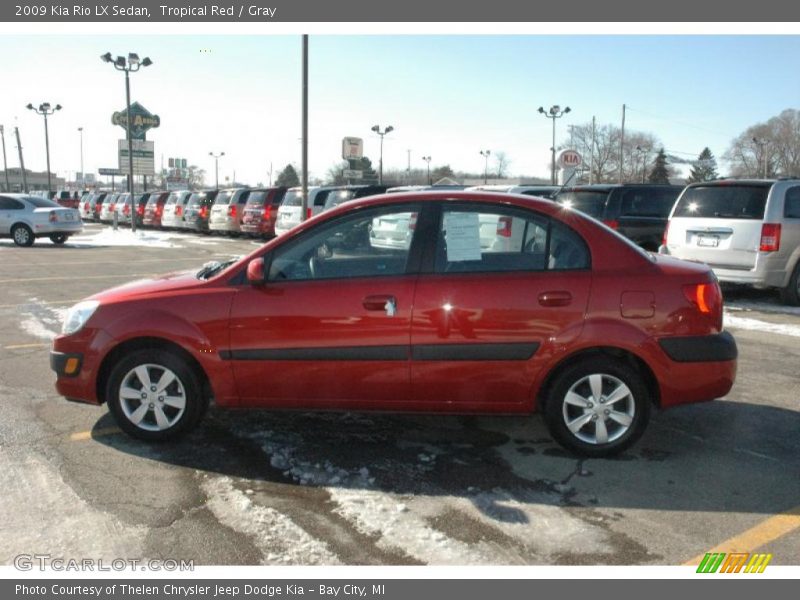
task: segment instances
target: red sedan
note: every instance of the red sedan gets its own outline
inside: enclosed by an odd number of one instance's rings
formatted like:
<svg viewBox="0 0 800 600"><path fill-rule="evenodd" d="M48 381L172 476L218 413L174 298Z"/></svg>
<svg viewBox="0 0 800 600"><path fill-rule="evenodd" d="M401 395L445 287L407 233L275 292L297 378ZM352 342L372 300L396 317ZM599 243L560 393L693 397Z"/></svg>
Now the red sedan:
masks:
<svg viewBox="0 0 800 600"><path fill-rule="evenodd" d="M144 440L163 440L183 434L198 424L211 398L221 407L243 407L511 414L542 412L552 436L569 449L588 456L608 456L631 446L644 432L651 409L716 399L728 393L735 379L737 350L733 337L722 328L722 296L709 267L648 253L588 216L543 199L502 194L443 191L385 195L348 203L316 217L238 261L126 284L96 295L70 309L50 357L59 392L70 400L107 405L123 431Z"/></svg>

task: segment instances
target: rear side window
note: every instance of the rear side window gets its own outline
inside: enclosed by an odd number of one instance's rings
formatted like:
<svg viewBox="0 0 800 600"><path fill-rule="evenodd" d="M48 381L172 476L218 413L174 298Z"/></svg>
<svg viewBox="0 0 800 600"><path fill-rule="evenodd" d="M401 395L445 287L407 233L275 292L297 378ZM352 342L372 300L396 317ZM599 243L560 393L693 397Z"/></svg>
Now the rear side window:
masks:
<svg viewBox="0 0 800 600"><path fill-rule="evenodd" d="M436 250L435 271L439 273L464 273L582 269L589 268L589 252L583 240L570 229L543 216L527 212L486 207L450 207L443 210Z"/></svg>
<svg viewBox="0 0 800 600"><path fill-rule="evenodd" d="M604 215L606 203L608 196L608 191L590 191L574 191L564 192L557 197L556 202L572 209L580 211L588 215L598 219L602 219Z"/></svg>
<svg viewBox="0 0 800 600"><path fill-rule="evenodd" d="M785 197L784 214L784 218L793 218L800 219L800 187L793 187L787 190Z"/></svg>
<svg viewBox="0 0 800 600"><path fill-rule="evenodd" d="M664 218L668 216L674 204L680 190L672 189L646 188L642 189L630 189L624 191L621 199L620 216Z"/></svg>
<svg viewBox="0 0 800 600"><path fill-rule="evenodd" d="M701 186L687 188L675 207L674 217L705 218L718 218L760 220L764 218L767 197L769 190L769 186L744 185L716 185L714 186Z"/></svg>
<svg viewBox="0 0 800 600"><path fill-rule="evenodd" d="M61 206L58 203L48 199L43 198L39 198L31 196L24 198L36 208L57 208Z"/></svg>

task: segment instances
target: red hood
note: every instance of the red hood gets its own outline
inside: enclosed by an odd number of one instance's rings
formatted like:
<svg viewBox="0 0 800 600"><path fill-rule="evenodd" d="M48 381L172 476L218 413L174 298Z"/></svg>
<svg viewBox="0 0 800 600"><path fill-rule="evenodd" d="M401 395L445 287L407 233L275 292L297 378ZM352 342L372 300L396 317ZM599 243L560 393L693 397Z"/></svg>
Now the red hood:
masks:
<svg viewBox="0 0 800 600"><path fill-rule="evenodd" d="M129 282L100 292L89 298L104 303L115 302L132 298L198 287L208 282L196 278L197 269L175 272Z"/></svg>

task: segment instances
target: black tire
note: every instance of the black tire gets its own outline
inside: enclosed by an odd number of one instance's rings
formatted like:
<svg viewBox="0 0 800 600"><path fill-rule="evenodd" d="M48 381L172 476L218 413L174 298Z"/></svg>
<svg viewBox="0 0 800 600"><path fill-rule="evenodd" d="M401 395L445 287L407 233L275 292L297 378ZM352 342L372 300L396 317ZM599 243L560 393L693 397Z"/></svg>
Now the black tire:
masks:
<svg viewBox="0 0 800 600"><path fill-rule="evenodd" d="M202 394L203 387L194 371L183 358L169 351L157 349L143 349L125 356L114 365L107 382L106 395L109 410L120 428L131 436L142 440L159 442L176 439L192 430L202 418L208 406L208 398ZM153 388L167 370L175 375L175 381L166 386L163 391ZM147 372L148 378L152 377L150 390L145 389L140 376L134 371L143 367ZM122 398L122 385L145 395L147 399L133 398L129 392L128 398ZM175 400L183 399L183 410L179 409L163 398ZM157 408L166 421L159 424L157 416ZM137 409L141 410L139 423L135 422Z"/></svg>
<svg viewBox="0 0 800 600"><path fill-rule="evenodd" d="M11 231L12 237L16 245L23 247L29 247L33 245L35 240L35 237L31 229L26 224L17 224L12 227Z"/></svg>
<svg viewBox="0 0 800 600"><path fill-rule="evenodd" d="M641 437L649 420L651 405L651 398L643 379L637 370L621 359L614 359L604 356L593 356L566 367L552 382L545 402L544 417L551 435L564 447L580 455L596 458L613 456L627 449ZM599 381L589 376L600 376L599 399L592 389L592 383ZM567 425L567 421L580 425L585 422L574 434ZM616 391L624 395L606 405L607 399L611 399ZM573 404L579 398L584 399L587 404L580 406ZM619 423L616 419L631 420L627 425ZM606 442L602 441L603 437L599 427L606 431ZM570 392L574 393L567 402L567 397ZM625 389L618 384L623 384L629 393L625 394ZM614 409L607 408L613 403Z"/></svg>
<svg viewBox="0 0 800 600"><path fill-rule="evenodd" d="M54 233L49 236L51 241L55 244L59 245L65 243L69 236L63 233Z"/></svg>
<svg viewBox="0 0 800 600"><path fill-rule="evenodd" d="M793 306L800 306L800 262L796 265L792 274L786 287L780 289L780 293L781 301L785 304Z"/></svg>

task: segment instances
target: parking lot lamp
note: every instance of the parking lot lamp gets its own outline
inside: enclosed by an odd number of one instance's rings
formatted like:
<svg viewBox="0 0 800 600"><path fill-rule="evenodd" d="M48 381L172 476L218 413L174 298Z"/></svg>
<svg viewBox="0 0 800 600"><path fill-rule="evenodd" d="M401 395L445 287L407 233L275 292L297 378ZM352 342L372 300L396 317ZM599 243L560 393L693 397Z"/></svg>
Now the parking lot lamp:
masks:
<svg viewBox="0 0 800 600"><path fill-rule="evenodd" d="M84 184L85 180L84 170L83 153L83 127L77 127L80 135L80 164L81 180L82 188L86 186Z"/></svg>
<svg viewBox="0 0 800 600"><path fill-rule="evenodd" d="M487 184L488 178L488 159L491 153L491 151L487 149L488 150L481 150L480 153L485 159L484 180L484 184Z"/></svg>
<svg viewBox="0 0 800 600"><path fill-rule="evenodd" d="M51 107L50 103L46 102L41 104L40 104L38 108L29 103L26 107L29 109L44 117L45 136L46 146L46 159L47 167L48 193L52 191L51 184L50 162L49 151L49 145L48 124L47 117L54 114L57 111L61 110L62 106L57 103L55 107Z"/></svg>
<svg viewBox="0 0 800 600"><path fill-rule="evenodd" d="M571 111L570 107L566 107L562 110L559 105L554 105L546 112L542 106L538 107L538 112L547 118L552 119L552 135L551 158L551 182L554 186L556 183L556 176L555 157L556 145L555 141L556 137L556 120Z"/></svg>
<svg viewBox="0 0 800 600"><path fill-rule="evenodd" d="M424 156L423 155L422 160L426 162L427 172L428 185L432 185L431 177L430 172L430 164L432 157L430 156Z"/></svg>
<svg viewBox="0 0 800 600"><path fill-rule="evenodd" d="M131 229L134 233L136 229L136 223L135 212L136 208L133 196L133 153L131 131L131 115L130 84L129 73L138 71L142 67L147 67L153 64L149 57L140 60L138 54L134 53L129 53L127 59L123 56L112 57L111 53L108 52L100 57L104 62L113 64L114 68L125 73L126 95L126 135L128 144L128 153L129 171L127 179L128 185L128 191L131 195Z"/></svg>
<svg viewBox="0 0 800 600"><path fill-rule="evenodd" d="M217 154L213 152L209 152L209 156L212 156L215 160L215 189L219 189L218 166L218 159L225 155L224 151Z"/></svg>
<svg viewBox="0 0 800 600"><path fill-rule="evenodd" d="M6 193L11 191L9 182L9 178L7 164L6 150L4 134L4 126L0 124L0 139L2 139L2 145L4 166L5 188Z"/></svg>
<svg viewBox="0 0 800 600"><path fill-rule="evenodd" d="M382 132L379 125L375 125L370 129L377 133L380 137L380 151L379 174L379 185L382 185L383 179L383 139L385 135L391 132L394 128L390 125L386 127Z"/></svg>
<svg viewBox="0 0 800 600"><path fill-rule="evenodd" d="M759 146L763 157L763 178L766 179L767 178L768 170L767 166L768 164L767 158L766 147L768 145L768 141L763 139L759 140L759 139L753 136L752 140L755 144Z"/></svg>

